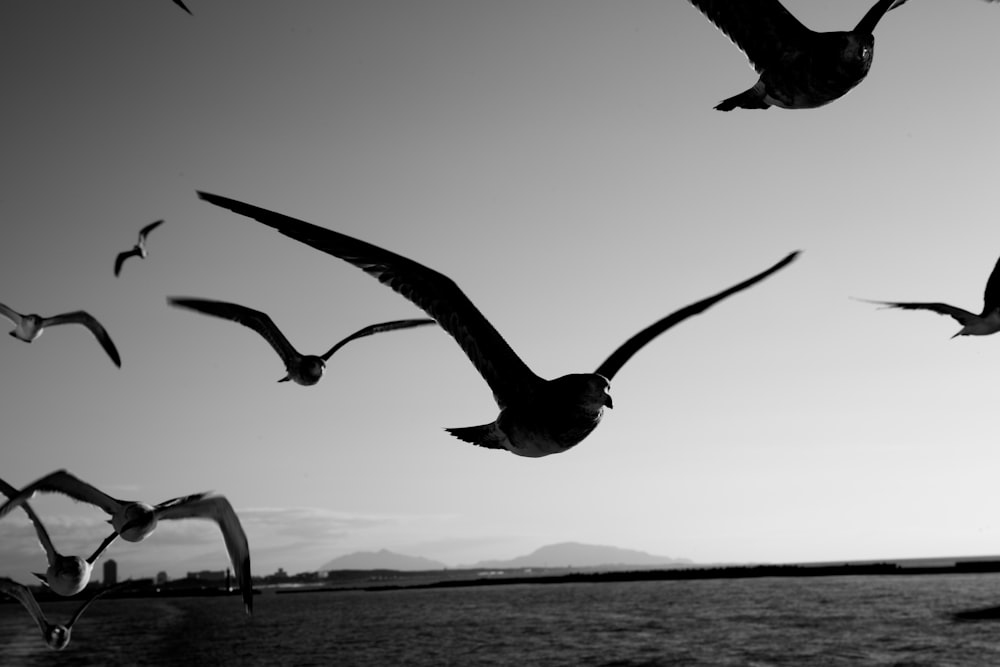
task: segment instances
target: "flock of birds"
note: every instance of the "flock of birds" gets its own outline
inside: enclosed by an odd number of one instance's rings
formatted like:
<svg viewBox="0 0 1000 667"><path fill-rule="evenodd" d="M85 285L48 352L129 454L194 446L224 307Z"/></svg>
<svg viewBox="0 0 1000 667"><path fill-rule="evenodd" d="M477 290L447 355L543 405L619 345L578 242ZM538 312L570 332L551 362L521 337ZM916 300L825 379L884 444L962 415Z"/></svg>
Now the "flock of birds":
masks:
<svg viewBox="0 0 1000 667"><path fill-rule="evenodd" d="M356 266L422 309L430 317L388 321L367 326L345 337L321 355L302 355L266 313L234 303L192 297L168 297L169 305L238 323L255 331L272 346L287 372L280 380L308 386L318 383L331 356L351 341L380 333L437 324L453 337L490 388L500 411L495 420L487 424L446 429L465 442L530 458L565 452L579 443L597 427L606 409L613 407L609 384L619 369L646 344L675 325L760 282L790 264L800 254L797 250L756 275L663 317L625 341L592 372L570 374L550 380L539 377L523 361L451 278L404 256L347 235L247 203L201 191L199 198L273 228L282 234ZM200 518L218 523L242 593L246 614L252 614L253 598L248 541L236 513L225 496L201 493L175 498L157 504L117 499L61 469L18 489L0 479L0 491L9 498L0 508L0 519L19 507L27 514L48 560L46 573L33 573L52 593L72 597L87 588L95 561L118 539L141 543L161 520ZM760 77L753 87L720 103L716 109L816 108L840 98L863 80L871 66L875 27L884 15L908 0L877 0L852 31L816 32L806 28L776 0L690 0L747 55ZM88 558L60 554L28 501L37 493L59 493L107 512L112 531ZM978 314L944 303L872 301L885 307L926 310L954 318L963 326L955 335L989 335L1000 330L1000 260L987 281L982 312ZM15 325L10 335L29 344L51 326L76 323L88 328L117 367L122 360L104 325L84 310L47 317L20 313L0 303L0 313ZM8 578L0 578L0 592L18 600L35 620L48 647L59 650L68 645L73 624L97 597L130 584L103 588L83 602L66 625L49 622L29 588ZM113 271L117 278L128 258L147 258L146 237L164 221L158 220L141 228L134 248L117 254ZM172 1L191 15L182 0Z"/></svg>

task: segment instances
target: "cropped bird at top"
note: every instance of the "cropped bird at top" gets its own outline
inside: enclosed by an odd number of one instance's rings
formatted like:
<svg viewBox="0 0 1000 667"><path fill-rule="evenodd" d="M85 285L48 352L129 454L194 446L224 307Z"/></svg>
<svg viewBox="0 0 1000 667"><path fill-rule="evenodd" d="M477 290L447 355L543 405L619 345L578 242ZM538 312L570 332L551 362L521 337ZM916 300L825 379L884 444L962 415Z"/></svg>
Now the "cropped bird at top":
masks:
<svg viewBox="0 0 1000 667"><path fill-rule="evenodd" d="M240 587L247 614L252 614L253 595L248 541L239 519L228 500L223 496L215 496L202 493L171 499L153 506L144 502L120 500L112 497L64 470L58 470L22 488L0 508L0 519L33 496L37 492L60 493L78 501L98 506L111 516L109 522L120 537L128 542L140 542L153 532L159 520L197 518L215 521L220 528Z"/></svg>
<svg viewBox="0 0 1000 667"><path fill-rule="evenodd" d="M497 331L450 278L405 257L349 236L249 204L199 191L202 199L275 228L281 233L357 266L423 309L454 337L491 389L501 411L495 422L479 426L446 429L453 435L467 442L492 449L505 449L522 456L539 457L566 451L584 439L599 423L605 407L613 407L609 391L610 381L629 358L654 338L679 322L706 309L715 303L760 281L790 263L799 254L795 251L767 270L722 292L686 307L654 323L625 342L592 373L571 374L550 381L539 377L519 358Z"/></svg>
<svg viewBox="0 0 1000 667"><path fill-rule="evenodd" d="M951 317L962 325L962 329L955 333L951 338L968 335L989 335L1000 331L1000 259L998 259L987 281L984 293L984 303L982 311L979 315L948 304L937 302L898 302L857 299L887 307L912 310L926 310Z"/></svg>
<svg viewBox="0 0 1000 667"><path fill-rule="evenodd" d="M279 382L292 380L301 385L309 386L317 383L325 372L326 363L335 352L348 343L356 339L394 330L436 324L434 320L426 318L399 320L380 323L367 326L342 339L322 355L303 355L295 349L267 314L235 303L195 298L168 297L168 303L174 306L188 309L239 323L257 332L271 345L281 358L288 372Z"/></svg>
<svg viewBox="0 0 1000 667"><path fill-rule="evenodd" d="M745 53L760 77L753 87L718 104L715 108L724 112L736 108L763 109L773 106L789 109L802 109L822 106L843 96L863 80L871 67L874 44L873 30L885 13L903 4L908 0L877 0L852 31L816 32L806 27L777 0L689 0L700 10Z"/></svg>
<svg viewBox="0 0 1000 667"><path fill-rule="evenodd" d="M190 15L194 16L193 15L192 13L182 0L173 0L174 3Z"/></svg>
<svg viewBox="0 0 1000 667"><path fill-rule="evenodd" d="M132 249L119 253L116 258L114 268L114 275L118 278L123 264L128 258L133 257L146 258L148 254L146 247L146 239L149 233L165 221L161 219L147 225L142 228L138 235L138 240Z"/></svg>
<svg viewBox="0 0 1000 667"><path fill-rule="evenodd" d="M85 311L76 311L49 317L43 317L36 314L22 315L0 302L0 314L12 321L16 327L8 334L23 341L30 343L39 337L47 327L65 324L80 324L88 328L117 367L121 367L121 359L116 347L105 329L96 318Z"/></svg>
<svg viewBox="0 0 1000 667"><path fill-rule="evenodd" d="M57 594L63 596L71 596L83 590L89 583L95 561L118 537L118 532L112 533L89 558L85 559L78 556L64 556L57 551L46 529L33 509L27 502L23 502L20 507L25 511L35 530L38 540L46 554L48 566L45 574L33 573L35 577ZM18 496L18 490L0 478L0 491L9 498Z"/></svg>
<svg viewBox="0 0 1000 667"><path fill-rule="evenodd" d="M73 626L88 607L98 598L110 592L131 586L133 582L125 582L99 590L79 606L66 624L56 624L49 621L29 588L6 577L1 577L0 582L0 592L13 598L21 603L37 624L48 647L55 650L62 650L69 644Z"/></svg>

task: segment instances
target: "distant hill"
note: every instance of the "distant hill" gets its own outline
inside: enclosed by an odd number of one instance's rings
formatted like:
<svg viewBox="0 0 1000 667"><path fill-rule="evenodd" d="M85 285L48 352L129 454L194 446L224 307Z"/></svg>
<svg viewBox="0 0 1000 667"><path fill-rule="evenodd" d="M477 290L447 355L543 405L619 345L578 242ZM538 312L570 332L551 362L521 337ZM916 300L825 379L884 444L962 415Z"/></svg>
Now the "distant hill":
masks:
<svg viewBox="0 0 1000 667"><path fill-rule="evenodd" d="M383 569L405 571L439 570L447 567L444 563L421 557L402 555L382 549L376 552L357 552L338 557L329 561L319 568L320 572L332 570L366 570Z"/></svg>
<svg viewBox="0 0 1000 667"><path fill-rule="evenodd" d="M493 560L481 561L467 567L490 569L522 568L531 567L621 567L625 566L646 567L665 567L689 565L693 562L687 559L654 555L641 551L615 547L567 542L544 546L527 555L507 560Z"/></svg>

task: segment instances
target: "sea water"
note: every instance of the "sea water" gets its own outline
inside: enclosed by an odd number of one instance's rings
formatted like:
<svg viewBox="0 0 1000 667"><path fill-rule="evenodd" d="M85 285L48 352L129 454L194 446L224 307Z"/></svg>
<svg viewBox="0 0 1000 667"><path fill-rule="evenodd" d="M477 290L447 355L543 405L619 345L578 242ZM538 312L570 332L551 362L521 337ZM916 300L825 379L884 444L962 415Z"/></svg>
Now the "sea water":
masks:
<svg viewBox="0 0 1000 667"><path fill-rule="evenodd" d="M900 667L1000 666L1000 621L955 621L951 615L957 611L1000 604L1000 574L731 579L610 583L526 584L439 589L323 592L279 595L270 590L256 597L254 618L245 618L239 597L97 600L78 621L69 647L59 653L48 649L21 605L0 605L0 666L217 665L387 665L558 665L649 666L892 665ZM64 622L78 603L60 602L43 605L51 618Z"/></svg>

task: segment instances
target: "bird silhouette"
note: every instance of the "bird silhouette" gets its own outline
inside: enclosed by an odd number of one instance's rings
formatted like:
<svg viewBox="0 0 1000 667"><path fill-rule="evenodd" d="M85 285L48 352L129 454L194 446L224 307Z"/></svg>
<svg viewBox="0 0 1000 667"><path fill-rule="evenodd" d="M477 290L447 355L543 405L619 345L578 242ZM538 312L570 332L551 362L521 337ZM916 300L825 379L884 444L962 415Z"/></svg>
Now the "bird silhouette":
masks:
<svg viewBox="0 0 1000 667"><path fill-rule="evenodd" d="M190 15L194 16L193 15L192 13L182 0L173 0L174 3Z"/></svg>
<svg viewBox="0 0 1000 667"><path fill-rule="evenodd" d="M36 314L23 315L5 305L0 302L0 314L12 321L16 328L8 333L17 339L30 343L39 337L46 328L63 324L80 324L88 328L98 341L117 367L121 367L121 359L116 347L105 329L96 318L85 311L76 311L49 317L43 317Z"/></svg>
<svg viewBox="0 0 1000 667"><path fill-rule="evenodd" d="M7 595L21 603L37 624L48 647L55 650L62 650L69 644L73 626L88 607L98 598L110 592L130 586L133 582L125 582L99 590L79 606L66 624L57 624L49 621L29 588L6 577L1 577L0 582L0 592Z"/></svg>
<svg viewBox="0 0 1000 667"><path fill-rule="evenodd" d="M605 407L611 408L610 381L625 362L652 339L683 320L703 311L715 303L760 281L790 263L799 254L795 251L767 270L722 292L690 305L654 323L625 342L592 373L571 374L551 380L540 378L523 362L453 280L440 273L402 256L349 236L249 204L199 191L201 199L269 225L284 234L359 267L424 310L453 336L492 390L501 413L494 422L478 426L446 429L453 435L467 442L491 449L505 449L522 456L539 457L566 451L584 439L599 423Z"/></svg>
<svg viewBox="0 0 1000 667"><path fill-rule="evenodd" d="M877 0L852 31L816 32L806 27L777 0L689 0L745 53L760 77L753 87L718 104L715 108L724 112L735 108L764 109L772 105L788 109L816 108L840 98L860 83L867 75L871 66L874 46L873 30L885 13L903 4L908 0Z"/></svg>
<svg viewBox="0 0 1000 667"><path fill-rule="evenodd" d="M146 247L146 239L149 233L164 222L164 220L158 220L143 227L138 234L138 240L132 249L119 253L116 258L114 268L114 273L117 278L119 276L123 264L128 258L133 257L146 258L148 254Z"/></svg>
<svg viewBox="0 0 1000 667"><path fill-rule="evenodd" d="M907 310L927 310L938 314L950 316L962 325L961 329L950 338L967 335L990 335L1000 330L1000 260L998 260L988 278L984 293L984 303L982 312L978 315L966 310L945 303L935 302L907 302L881 301L862 299L858 300L876 304L891 308L897 308Z"/></svg>
<svg viewBox="0 0 1000 667"><path fill-rule="evenodd" d="M334 353L349 342L375 334L400 329L435 324L434 320L426 318L390 321L367 326L342 339L322 355L303 355L295 349L267 314L235 303L203 299L182 297L168 297L168 303L174 306L188 309L239 323L257 332L271 345L281 358L286 368L287 373L279 382L292 380L301 385L309 386L317 383L323 375L326 363Z"/></svg>
<svg viewBox="0 0 1000 667"><path fill-rule="evenodd" d="M24 487L0 507L0 519L28 500L37 492L60 493L76 500L97 506L111 516L109 522L122 539L131 542L141 542L153 531L159 521L189 518L197 518L215 521L221 530L242 594L247 614L252 614L253 595L248 541L239 519L226 497L202 493L171 499L154 506L140 501L129 501L116 499L64 470L57 470Z"/></svg>
<svg viewBox="0 0 1000 667"><path fill-rule="evenodd" d="M54 592L62 596L72 596L86 588L89 583L95 561L118 537L117 532L111 534L88 559L84 559L78 556L66 556L59 553L40 519L28 503L23 501L21 508L25 511L34 527L38 539L46 555L48 566L45 574L33 573L39 580ZM9 498L18 496L18 490L0 478L0 491Z"/></svg>

